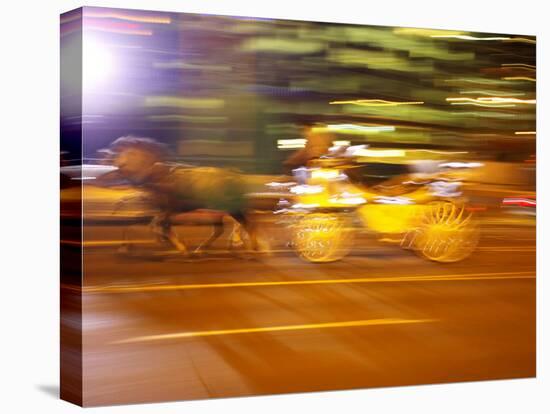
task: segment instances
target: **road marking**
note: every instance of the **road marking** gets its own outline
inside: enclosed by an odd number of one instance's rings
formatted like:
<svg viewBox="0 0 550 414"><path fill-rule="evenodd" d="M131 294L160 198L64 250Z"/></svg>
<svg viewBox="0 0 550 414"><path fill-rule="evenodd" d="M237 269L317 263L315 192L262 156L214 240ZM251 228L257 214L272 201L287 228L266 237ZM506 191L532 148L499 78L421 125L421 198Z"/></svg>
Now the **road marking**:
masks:
<svg viewBox="0 0 550 414"><path fill-rule="evenodd" d="M436 321L436 319L372 319L370 320L365 320L338 322L321 323L313 324L288 325L265 327L201 331L189 332L182 332L156 335L142 336L111 342L113 344L118 344L142 342L197 337L214 336L253 333L257 333L317 329L352 327L387 325L423 323Z"/></svg>
<svg viewBox="0 0 550 414"><path fill-rule="evenodd" d="M379 283L412 282L453 281L484 280L529 279L535 279L535 271L527 271L525 272L511 272L489 273L442 275L432 275L381 277L374 276L367 278L339 279L324 279L281 281L253 282L212 283L204 284L173 284L141 285L137 284L127 285L90 286L82 288L68 285L61 285L65 289L79 291L86 293L125 293L201 289L256 287L283 286L307 285L349 284L362 283Z"/></svg>
<svg viewBox="0 0 550 414"><path fill-rule="evenodd" d="M107 240L87 241L79 242L81 241L61 240L61 244L77 246L82 246L86 248L101 247L119 247L125 245L156 245L156 241L152 239L140 239L129 242L124 240ZM517 246L480 246L475 249L479 251L536 251L536 246L531 246L519 245ZM360 252L369 252L378 251L389 248L395 247L395 243L393 246L390 242L387 246L373 247L367 248L355 247L353 251ZM293 249L271 249L268 253L284 253L293 252ZM224 249L217 250L212 250L212 253L233 253L236 251Z"/></svg>

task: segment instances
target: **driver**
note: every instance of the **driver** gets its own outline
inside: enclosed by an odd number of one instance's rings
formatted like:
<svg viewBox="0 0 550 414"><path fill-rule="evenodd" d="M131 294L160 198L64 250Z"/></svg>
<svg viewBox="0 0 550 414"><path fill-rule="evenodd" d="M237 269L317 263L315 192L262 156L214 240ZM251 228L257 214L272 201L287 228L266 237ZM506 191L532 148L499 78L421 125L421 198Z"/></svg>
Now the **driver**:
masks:
<svg viewBox="0 0 550 414"><path fill-rule="evenodd" d="M305 125L303 129L303 135L306 139L305 147L298 150L293 153L285 160L283 164L286 169L290 170L307 165L309 161L320 157L329 153L329 149L331 148L333 139L332 135L322 128L318 126L309 125Z"/></svg>

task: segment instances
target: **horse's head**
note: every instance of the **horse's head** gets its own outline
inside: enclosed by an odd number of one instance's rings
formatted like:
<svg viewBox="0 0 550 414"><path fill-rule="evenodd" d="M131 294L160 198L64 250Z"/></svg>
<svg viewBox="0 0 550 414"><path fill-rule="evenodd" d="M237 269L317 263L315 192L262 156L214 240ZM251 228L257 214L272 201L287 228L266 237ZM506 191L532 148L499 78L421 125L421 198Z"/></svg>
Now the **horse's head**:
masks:
<svg viewBox="0 0 550 414"><path fill-rule="evenodd" d="M165 159L166 153L166 147L154 139L130 136L117 138L110 147L114 154L114 164L118 169L119 174L123 177L134 183L144 183L150 175L155 164Z"/></svg>

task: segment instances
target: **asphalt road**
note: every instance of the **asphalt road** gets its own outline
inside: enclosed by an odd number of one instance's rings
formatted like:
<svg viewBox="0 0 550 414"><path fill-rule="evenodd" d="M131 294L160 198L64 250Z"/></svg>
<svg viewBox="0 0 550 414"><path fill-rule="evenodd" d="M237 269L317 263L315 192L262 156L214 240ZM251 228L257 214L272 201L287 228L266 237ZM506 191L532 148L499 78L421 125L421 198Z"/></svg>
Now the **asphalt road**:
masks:
<svg viewBox="0 0 550 414"><path fill-rule="evenodd" d="M367 239L348 257L337 263L315 265L302 262L289 251L279 250L274 254L246 260L220 252L189 260L176 257L139 259L117 255L110 243L87 248L84 260L84 405L95 405L341 389L526 377L535 376L535 226L494 226L485 231L478 251L465 262L446 265L428 262L398 247ZM105 239L109 234L116 240L118 228L87 227L85 235L91 240Z"/></svg>

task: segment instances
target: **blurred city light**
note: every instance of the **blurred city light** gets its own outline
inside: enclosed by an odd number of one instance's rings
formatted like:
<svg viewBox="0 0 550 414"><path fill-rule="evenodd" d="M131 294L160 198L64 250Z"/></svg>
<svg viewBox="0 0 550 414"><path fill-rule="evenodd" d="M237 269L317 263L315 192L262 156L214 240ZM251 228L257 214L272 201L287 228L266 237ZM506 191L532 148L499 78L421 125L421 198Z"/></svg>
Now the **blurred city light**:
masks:
<svg viewBox="0 0 550 414"><path fill-rule="evenodd" d="M86 36L83 45L83 53L82 57L83 65L83 83L85 91L94 92L101 88L105 88L115 75L119 67L114 55L107 45L90 36Z"/></svg>

